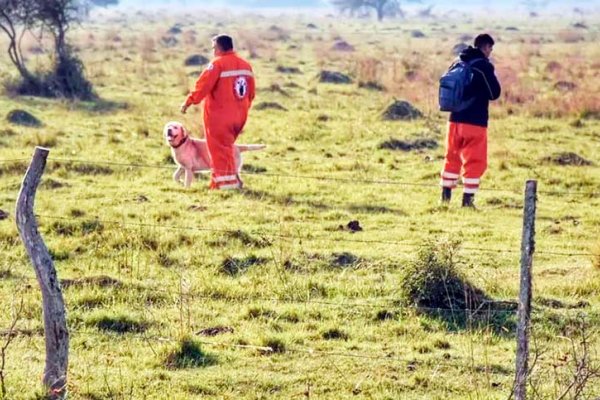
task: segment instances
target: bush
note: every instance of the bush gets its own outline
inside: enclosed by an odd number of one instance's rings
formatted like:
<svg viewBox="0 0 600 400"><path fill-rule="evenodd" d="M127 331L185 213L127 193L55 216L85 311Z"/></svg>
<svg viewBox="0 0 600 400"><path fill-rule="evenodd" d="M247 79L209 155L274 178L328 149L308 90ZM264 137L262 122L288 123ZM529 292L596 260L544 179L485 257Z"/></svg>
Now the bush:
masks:
<svg viewBox="0 0 600 400"><path fill-rule="evenodd" d="M401 286L406 301L419 307L463 310L476 308L488 300L485 294L480 290L471 285L458 270L457 266L456 255L459 248L459 242L452 241L437 243L430 242L421 247L415 260L408 265Z"/></svg>

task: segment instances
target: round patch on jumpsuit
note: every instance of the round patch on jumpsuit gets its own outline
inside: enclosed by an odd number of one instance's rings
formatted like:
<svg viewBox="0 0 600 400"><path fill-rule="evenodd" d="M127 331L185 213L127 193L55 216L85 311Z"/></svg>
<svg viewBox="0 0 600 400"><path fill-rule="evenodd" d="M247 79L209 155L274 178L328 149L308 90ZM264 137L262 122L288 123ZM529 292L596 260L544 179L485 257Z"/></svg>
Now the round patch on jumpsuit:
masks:
<svg viewBox="0 0 600 400"><path fill-rule="evenodd" d="M243 99L247 94L248 90L248 84L246 78L242 76L239 76L235 81L234 85L234 89L235 93L239 99Z"/></svg>

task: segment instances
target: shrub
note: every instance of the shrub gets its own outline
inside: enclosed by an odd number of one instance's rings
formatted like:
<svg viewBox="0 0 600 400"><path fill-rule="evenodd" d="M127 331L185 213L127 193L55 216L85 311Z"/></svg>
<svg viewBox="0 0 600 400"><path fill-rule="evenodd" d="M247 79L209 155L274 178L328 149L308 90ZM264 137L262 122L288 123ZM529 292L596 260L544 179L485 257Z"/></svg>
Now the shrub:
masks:
<svg viewBox="0 0 600 400"><path fill-rule="evenodd" d="M417 255L416 259L408 265L401 283L401 287L406 301L419 307L449 309L467 309L476 308L488 299L481 290L474 287L462 276L457 267L456 255L459 248L459 242L451 241L438 243L429 242L422 246Z"/></svg>

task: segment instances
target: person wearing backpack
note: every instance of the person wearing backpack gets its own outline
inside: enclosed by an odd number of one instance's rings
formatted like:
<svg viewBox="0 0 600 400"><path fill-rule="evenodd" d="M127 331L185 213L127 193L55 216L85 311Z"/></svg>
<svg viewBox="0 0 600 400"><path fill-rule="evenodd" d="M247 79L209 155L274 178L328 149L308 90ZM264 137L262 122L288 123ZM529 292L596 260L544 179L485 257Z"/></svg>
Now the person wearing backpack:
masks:
<svg viewBox="0 0 600 400"><path fill-rule="evenodd" d="M441 174L442 202L450 202L452 191L456 187L462 171L463 188L462 207L474 207L474 197L479 187L481 178L487 167L487 130L489 114L489 102L498 99L501 93L501 86L494 72L494 66L489 60L494 44L493 38L487 34L479 34L474 41L474 46L470 46L461 52L458 59L440 79L440 91L439 95L440 111L450 111L444 169Z"/></svg>

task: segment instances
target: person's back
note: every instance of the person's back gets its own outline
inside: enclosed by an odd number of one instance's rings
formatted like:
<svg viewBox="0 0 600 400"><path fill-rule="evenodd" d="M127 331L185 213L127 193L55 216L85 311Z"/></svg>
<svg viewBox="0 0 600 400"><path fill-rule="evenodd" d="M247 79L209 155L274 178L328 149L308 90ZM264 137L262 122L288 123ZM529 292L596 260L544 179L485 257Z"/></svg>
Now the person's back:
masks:
<svg viewBox="0 0 600 400"><path fill-rule="evenodd" d="M204 101L204 111L203 115L205 135L210 156L212 174L210 188L215 189L233 189L242 187L242 182L237 170L234 157L234 143L243 130L255 93L255 83L251 65L234 52L233 39L227 35L219 35L213 38L213 46L215 58L201 74L192 90L181 107L181 112L185 113L189 106Z"/></svg>
<svg viewBox="0 0 600 400"><path fill-rule="evenodd" d="M221 53L211 64L212 72L219 77L211 92L207 95L205 102L205 111L218 111L225 108L229 110L236 109L240 112L247 113L254 97L254 81L252 69L249 63L232 51Z"/></svg>
<svg viewBox="0 0 600 400"><path fill-rule="evenodd" d="M489 116L489 101L499 98L501 91L499 83L494 72L494 66L489 61L485 54L478 48L469 46L467 49L463 50L459 56L460 60L465 62L469 62L473 75L473 79L470 85L466 87L464 95L465 99L475 98L471 105L463 111L450 113L450 122L464 123L487 127Z"/></svg>
<svg viewBox="0 0 600 400"><path fill-rule="evenodd" d="M501 91L500 85L495 75L493 66L488 60L493 49L494 41L490 35L484 34L476 36L473 47L466 48L460 55L460 60L467 64L472 74L472 78L470 82L465 88L462 99L470 104L464 110L450 113L444 167L441 174L442 202L449 202L452 196L452 191L457 185L459 179L462 175L464 187L462 205L466 207L473 207L474 195L478 191L481 178L487 168L487 130L489 115L489 101L498 99Z"/></svg>

